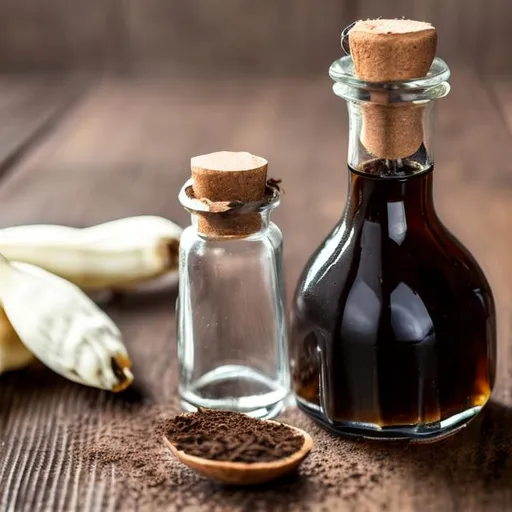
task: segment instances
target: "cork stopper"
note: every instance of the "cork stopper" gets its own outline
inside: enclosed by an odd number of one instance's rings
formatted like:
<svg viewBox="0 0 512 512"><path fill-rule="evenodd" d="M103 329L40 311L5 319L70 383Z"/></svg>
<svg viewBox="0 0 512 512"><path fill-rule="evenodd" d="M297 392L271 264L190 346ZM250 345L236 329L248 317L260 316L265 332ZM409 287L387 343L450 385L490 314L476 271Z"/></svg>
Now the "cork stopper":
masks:
<svg viewBox="0 0 512 512"><path fill-rule="evenodd" d="M244 203L264 200L267 176L267 161L263 158L251 154L247 152L237 152L221 151L191 158L192 184L195 198L211 203L222 202L240 202ZM258 231L261 227L261 216L257 213L249 213L242 215L224 216L217 213L203 213L198 216L198 228L200 232L212 236L235 236L242 237Z"/></svg>
<svg viewBox="0 0 512 512"><path fill-rule="evenodd" d="M437 35L435 28L429 23L410 20L391 20L377 19L357 22L349 33L350 52L353 60L355 72L359 79L370 82L380 82L399 81L425 77L431 66L436 53ZM424 107L412 105L363 104L363 119L362 142L368 152L379 158L392 159L404 158L413 154L419 149L423 141L423 129L422 122ZM373 100L384 104L388 95L384 92L376 92L371 94Z"/></svg>

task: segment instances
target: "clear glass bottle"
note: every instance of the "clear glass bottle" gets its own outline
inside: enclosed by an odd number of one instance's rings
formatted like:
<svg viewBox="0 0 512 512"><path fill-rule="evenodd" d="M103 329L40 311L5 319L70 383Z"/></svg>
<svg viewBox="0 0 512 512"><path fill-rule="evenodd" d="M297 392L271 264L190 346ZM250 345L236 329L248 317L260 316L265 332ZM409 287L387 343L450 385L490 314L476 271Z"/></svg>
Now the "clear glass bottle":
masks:
<svg viewBox="0 0 512 512"><path fill-rule="evenodd" d="M446 228L436 214L433 201L432 101L449 93L449 69L441 59L436 58L427 76L416 80L378 84L359 81L354 73L351 56L334 62L330 69L335 94L347 101L350 127L348 164L349 170L349 192L344 215L307 264L294 297L291 329L293 386L300 408L325 427L336 433L371 438L407 439L421 442L439 439L458 430L479 412L489 398L494 384L496 340L495 309L490 286L474 258ZM374 159L361 143L364 130L364 108L379 103L396 107L417 107L423 126L423 143L416 153L405 159L389 161Z"/></svg>
<svg viewBox="0 0 512 512"><path fill-rule="evenodd" d="M244 222L244 215L259 218L259 229L246 237L214 236L200 232L201 223L197 221L204 212L199 202L190 199L184 190L192 184L188 181L180 194L180 202L191 213L192 225L185 229L181 237L179 266L180 286L177 309L178 320L177 331L181 402L185 410L194 410L198 407L226 409L265 418L274 416L281 410L290 390L289 366L284 305L284 288L282 262L282 233L270 219L271 212L280 202L278 189L274 189L268 198L257 204L248 205L222 213L208 213L210 221L220 226L228 216L231 222Z"/></svg>

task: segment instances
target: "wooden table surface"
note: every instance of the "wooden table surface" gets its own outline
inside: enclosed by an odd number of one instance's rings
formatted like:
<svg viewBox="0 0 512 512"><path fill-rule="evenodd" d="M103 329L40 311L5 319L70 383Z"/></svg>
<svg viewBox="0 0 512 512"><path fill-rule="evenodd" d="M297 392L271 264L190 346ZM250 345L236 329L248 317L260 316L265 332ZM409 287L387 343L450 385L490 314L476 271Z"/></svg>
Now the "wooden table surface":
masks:
<svg viewBox="0 0 512 512"><path fill-rule="evenodd" d="M159 492L124 493L127 478L114 467L87 466L75 448L89 442L85 432L107 426L113 413L137 423L137 413L128 411L122 397L73 384L38 366L0 376L0 511L201 510L451 510L512 510L512 273L510 268L512 201L512 79L480 80L469 69L458 68L453 71L451 95L437 104L435 198L441 217L477 257L493 286L499 313L499 378L492 402L466 430L443 443L421 447L367 444L330 437L296 410L287 411L286 419L312 433L318 448L296 478L276 486L251 491L223 489L188 474L178 482L168 478ZM185 225L190 221L176 200L179 187L188 177L190 156L221 149L243 149L269 158L269 176L283 179L285 196L274 218L284 232L287 290L290 297L306 259L340 217L346 197L347 116L344 103L332 94L329 78L207 81L151 80L83 82L65 79L0 79L0 170L0 225L49 222L83 226L129 215L157 214ZM134 362L135 379L145 395L145 408L160 404L169 414L178 411L174 305L176 289L156 295L126 297L105 307L121 328ZM177 463L169 456L169 469Z"/></svg>

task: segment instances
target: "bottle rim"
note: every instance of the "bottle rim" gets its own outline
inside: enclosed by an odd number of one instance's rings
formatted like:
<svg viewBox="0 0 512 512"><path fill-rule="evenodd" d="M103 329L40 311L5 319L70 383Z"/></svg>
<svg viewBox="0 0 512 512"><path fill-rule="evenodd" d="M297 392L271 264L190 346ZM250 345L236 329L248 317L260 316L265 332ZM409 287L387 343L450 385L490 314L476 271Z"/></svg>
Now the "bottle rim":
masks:
<svg viewBox="0 0 512 512"><path fill-rule="evenodd" d="M188 179L182 187L178 196L179 201L184 208L191 214L202 214L228 216L246 215L252 213L263 213L277 207L280 203L280 193L277 187L273 186L267 184L264 197L261 201L244 202L238 201L232 201L214 202L202 199L198 199L194 197L192 183L192 179Z"/></svg>
<svg viewBox="0 0 512 512"><path fill-rule="evenodd" d="M352 57L348 55L333 62L329 69L329 75L334 82L333 89L336 95L352 101L366 101L386 104L424 101L428 101L446 96L450 90L448 80L450 76L450 70L445 61L438 57L434 59L430 69L425 77L399 81L377 82L370 82L358 79L355 74Z"/></svg>

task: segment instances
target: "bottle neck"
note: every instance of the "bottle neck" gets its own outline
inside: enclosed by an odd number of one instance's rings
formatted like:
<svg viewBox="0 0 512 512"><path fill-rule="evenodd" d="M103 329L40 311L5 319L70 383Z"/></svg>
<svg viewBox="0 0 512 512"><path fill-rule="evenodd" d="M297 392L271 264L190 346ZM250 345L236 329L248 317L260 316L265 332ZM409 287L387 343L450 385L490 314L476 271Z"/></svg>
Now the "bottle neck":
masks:
<svg viewBox="0 0 512 512"><path fill-rule="evenodd" d="M246 238L250 236L259 236L265 233L271 224L270 217L272 210L278 206L280 202L279 187L275 184L267 183L263 200L246 202L236 201L222 201L214 202L203 199L196 199L193 192L192 180L188 180L183 186L178 196L181 204L191 215L192 225L200 236L207 238L220 239Z"/></svg>
<svg viewBox="0 0 512 512"><path fill-rule="evenodd" d="M346 222L361 216L366 220L381 223L387 219L391 232L405 222L409 224L416 219L423 222L427 218L435 218L435 212L433 198L433 172L432 167L425 171L403 178L375 178L355 171L349 167L349 194L345 217Z"/></svg>
<svg viewBox="0 0 512 512"><path fill-rule="evenodd" d="M405 102L397 106L385 106L368 102L348 101L349 125L348 165L361 173L376 177L389 178L406 177L426 171L432 167L434 160L432 138L434 102L430 101L417 105Z"/></svg>
<svg viewBox="0 0 512 512"><path fill-rule="evenodd" d="M198 234L206 238L218 239L223 238L230 239L261 235L267 231L270 223L270 209L261 212L247 213L227 216L220 213L205 213L191 212L191 224L196 230Z"/></svg>
<svg viewBox="0 0 512 512"><path fill-rule="evenodd" d="M447 63L436 57L426 77L409 80L386 82L367 82L359 79L355 74L352 58L348 55L334 62L328 71L334 82L333 89L335 94L347 101L349 117L349 143L348 162L351 167L361 172L384 178L405 177L426 171L431 168L434 162L432 144L433 112L434 101L447 95L450 89L448 82L450 72Z"/></svg>

